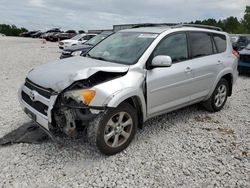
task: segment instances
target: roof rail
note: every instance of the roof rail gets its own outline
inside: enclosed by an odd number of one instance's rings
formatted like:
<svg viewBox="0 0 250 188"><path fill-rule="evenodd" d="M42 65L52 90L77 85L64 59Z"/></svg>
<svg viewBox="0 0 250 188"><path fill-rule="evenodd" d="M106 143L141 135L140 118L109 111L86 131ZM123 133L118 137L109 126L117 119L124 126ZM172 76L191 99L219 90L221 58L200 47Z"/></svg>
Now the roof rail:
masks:
<svg viewBox="0 0 250 188"><path fill-rule="evenodd" d="M133 24L135 25L131 27L133 28L148 27L155 27L170 26L168 27L174 26L177 24L175 23L144 23L140 24Z"/></svg>
<svg viewBox="0 0 250 188"><path fill-rule="evenodd" d="M222 28L213 26L206 25L194 24L178 24L174 26L172 26L172 28L185 27L193 27L206 29L210 29L218 31L223 31Z"/></svg>

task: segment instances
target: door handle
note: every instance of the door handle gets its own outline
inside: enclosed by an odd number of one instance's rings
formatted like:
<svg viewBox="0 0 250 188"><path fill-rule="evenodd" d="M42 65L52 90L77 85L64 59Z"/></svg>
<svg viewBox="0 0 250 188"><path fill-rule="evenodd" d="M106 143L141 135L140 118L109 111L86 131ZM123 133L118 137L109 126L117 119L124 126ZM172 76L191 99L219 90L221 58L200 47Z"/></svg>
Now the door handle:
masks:
<svg viewBox="0 0 250 188"><path fill-rule="evenodd" d="M186 73L189 73L193 70L189 67L187 67L185 70Z"/></svg>
<svg viewBox="0 0 250 188"><path fill-rule="evenodd" d="M221 60L218 60L217 63L217 65L221 65L222 64Z"/></svg>

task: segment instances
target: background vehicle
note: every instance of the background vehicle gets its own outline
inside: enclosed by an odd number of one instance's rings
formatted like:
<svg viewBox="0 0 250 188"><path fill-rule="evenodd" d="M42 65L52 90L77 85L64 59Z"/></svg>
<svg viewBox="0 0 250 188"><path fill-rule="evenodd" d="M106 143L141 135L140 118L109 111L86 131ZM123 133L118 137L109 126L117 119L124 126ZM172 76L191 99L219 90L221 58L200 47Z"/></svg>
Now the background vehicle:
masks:
<svg viewBox="0 0 250 188"><path fill-rule="evenodd" d="M77 32L74 30L68 30L68 31L60 33L55 36L57 40L58 38L60 41L63 40L70 39L77 35Z"/></svg>
<svg viewBox="0 0 250 188"><path fill-rule="evenodd" d="M119 31L99 43L87 53L85 57L74 57L61 60L36 68L29 72L26 80L19 90L19 99L24 111L46 131L61 130L66 134L73 137L77 135L77 131L83 127L87 128L87 136L89 143L107 155L113 155L125 149L133 139L138 127L142 127L144 122L148 119L195 103L201 102L206 109L212 112L220 111L224 106L228 97L232 95L232 89L238 75L237 66L238 59L235 55L228 35L214 27L202 26L202 29L188 26L179 25L172 27L158 27L141 28Z"/></svg>
<svg viewBox="0 0 250 188"><path fill-rule="evenodd" d="M113 33L114 32L102 32L102 33L92 38L82 45L77 45L70 47L65 48L62 53L60 57L60 59L66 58L74 56L83 55L88 51L94 46L101 41Z"/></svg>
<svg viewBox="0 0 250 188"><path fill-rule="evenodd" d="M37 31L36 33L32 34L31 35L32 38L38 38L43 34L45 33L41 31Z"/></svg>
<svg viewBox="0 0 250 188"><path fill-rule="evenodd" d="M46 37L44 38L49 41L54 42L58 41L57 37L55 37L63 31L58 31L56 32L52 32L48 33Z"/></svg>
<svg viewBox="0 0 250 188"><path fill-rule="evenodd" d="M54 28L49 30L48 30L41 35L40 38L46 39L47 40L50 35L54 33L59 33L62 31L58 28Z"/></svg>
<svg viewBox="0 0 250 188"><path fill-rule="evenodd" d="M39 31L27 31L29 32L24 32L18 35L21 37L31 37L31 35L36 33Z"/></svg>
<svg viewBox="0 0 250 188"><path fill-rule="evenodd" d="M237 41L233 43L233 49L237 51L239 51L245 48L250 42L250 35L241 35L235 40Z"/></svg>
<svg viewBox="0 0 250 188"><path fill-rule="evenodd" d="M239 52L240 58L238 64L238 68L240 72L250 72L250 44L248 44L245 48L240 51Z"/></svg>
<svg viewBox="0 0 250 188"><path fill-rule="evenodd" d="M61 41L59 43L59 47L60 49L64 49L64 48L76 45L84 44L87 41L97 35L98 34L79 34L74 37L70 39Z"/></svg>
<svg viewBox="0 0 250 188"><path fill-rule="evenodd" d="M7 35L0 33L0 37L5 37Z"/></svg>

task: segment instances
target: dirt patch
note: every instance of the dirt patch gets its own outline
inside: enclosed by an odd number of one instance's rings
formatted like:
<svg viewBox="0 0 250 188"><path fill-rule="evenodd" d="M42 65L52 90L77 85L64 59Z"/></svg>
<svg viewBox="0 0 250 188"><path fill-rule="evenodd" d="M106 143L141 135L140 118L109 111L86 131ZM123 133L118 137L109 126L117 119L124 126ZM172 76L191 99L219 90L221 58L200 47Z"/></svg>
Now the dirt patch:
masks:
<svg viewBox="0 0 250 188"><path fill-rule="evenodd" d="M211 118L210 116L198 116L194 117L194 119L196 122L209 123L214 123L219 124L220 122Z"/></svg>

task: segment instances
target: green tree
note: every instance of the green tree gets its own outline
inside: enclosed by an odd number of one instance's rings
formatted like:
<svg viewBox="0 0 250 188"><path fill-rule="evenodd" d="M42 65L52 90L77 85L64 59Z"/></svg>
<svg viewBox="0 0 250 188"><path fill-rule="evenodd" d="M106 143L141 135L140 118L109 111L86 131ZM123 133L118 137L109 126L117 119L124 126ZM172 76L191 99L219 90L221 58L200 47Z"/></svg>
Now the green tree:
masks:
<svg viewBox="0 0 250 188"><path fill-rule="evenodd" d="M239 28L241 23L238 21L237 17L231 17L233 16L226 18L228 19L223 20L223 24L226 32L233 33L237 33L238 29Z"/></svg>
<svg viewBox="0 0 250 188"><path fill-rule="evenodd" d="M27 29L23 28L18 28L14 25L0 24L0 33L2 33L8 36L18 36L20 33L28 31Z"/></svg>
<svg viewBox="0 0 250 188"><path fill-rule="evenodd" d="M242 22L244 26L248 32L249 34L250 32L250 6L246 6L246 8L244 16Z"/></svg>

